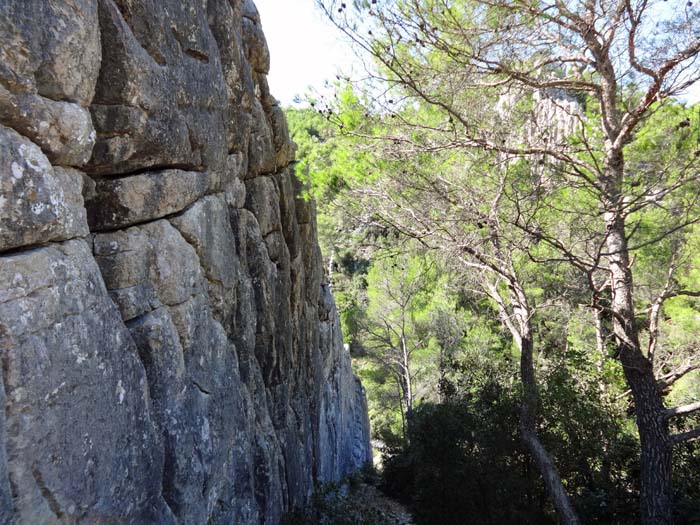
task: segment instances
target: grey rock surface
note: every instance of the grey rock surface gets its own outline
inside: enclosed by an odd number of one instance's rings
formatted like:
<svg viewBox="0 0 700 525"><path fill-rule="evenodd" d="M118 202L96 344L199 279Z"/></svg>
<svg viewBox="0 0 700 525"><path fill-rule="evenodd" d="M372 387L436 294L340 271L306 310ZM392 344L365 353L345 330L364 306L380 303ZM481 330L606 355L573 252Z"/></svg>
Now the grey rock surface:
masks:
<svg viewBox="0 0 700 525"><path fill-rule="evenodd" d="M0 413L0 523L10 523L14 513L11 490L9 482L6 447L6 441L7 437L6 428L6 419L5 412L3 409ZM6 407L6 399L3 381L0 381L0 406Z"/></svg>
<svg viewBox="0 0 700 525"><path fill-rule="evenodd" d="M15 131L0 125L0 251L55 240L63 240L87 235L88 231L85 211L81 194L83 182L82 177L76 170L53 167L39 147Z"/></svg>
<svg viewBox="0 0 700 525"><path fill-rule="evenodd" d="M157 0L131 1L98 0L102 48L102 64L91 109L97 133L97 141L89 167L89 172L113 175L154 167L176 167L199 171L220 167L225 161L227 152L228 100L226 86L218 47L207 21L206 2L182 2Z"/></svg>
<svg viewBox="0 0 700 525"><path fill-rule="evenodd" d="M133 341L118 312L108 295L88 244L82 240L73 240L4 257L0 266L0 282L10 284L0 292L0 349L2 353L5 396L5 445L8 475L12 487L15 516L19 523L60 523L108 519L125 522L137 520L165 519L169 514L161 495L162 448L152 420L144 371Z"/></svg>
<svg viewBox="0 0 700 525"><path fill-rule="evenodd" d="M25 93L14 95L0 86L0 121L33 140L55 165L80 166L84 164L90 159L96 136L89 111L75 103L50 100L35 94Z"/></svg>
<svg viewBox="0 0 700 525"><path fill-rule="evenodd" d="M101 61L100 34L97 18L97 0L74 0L67 2L32 0L4 0L0 14L0 122L15 129L39 145L55 165L81 166L89 160L95 140L95 132L87 107L92 101Z"/></svg>
<svg viewBox="0 0 700 525"><path fill-rule="evenodd" d="M97 179L87 195L85 201L90 228L94 231L112 230L150 221L170 215L182 210L208 193L212 179L207 173L191 172L176 170L163 170L125 177L104 179Z"/></svg>
<svg viewBox="0 0 700 525"><path fill-rule="evenodd" d="M330 291L324 282L313 204L300 197L302 188L293 173L294 150L283 113L267 86L270 58L259 15L252 1L234 0L5 0L0 7L0 363L0 524L278 524L286 512L309 501L316 484L339 479L371 460L365 392L352 371Z"/></svg>

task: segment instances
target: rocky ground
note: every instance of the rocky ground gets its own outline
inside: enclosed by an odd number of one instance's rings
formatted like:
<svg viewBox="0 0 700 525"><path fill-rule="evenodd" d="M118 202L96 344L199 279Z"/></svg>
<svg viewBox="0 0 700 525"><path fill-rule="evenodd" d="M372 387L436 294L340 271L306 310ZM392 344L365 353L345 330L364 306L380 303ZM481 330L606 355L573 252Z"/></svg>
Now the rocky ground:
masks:
<svg viewBox="0 0 700 525"><path fill-rule="evenodd" d="M362 484L352 492L349 498L351 508L357 509L359 516L376 517L376 523L384 525L411 525L414 523L411 515L405 507L396 501L386 496L376 487L372 485Z"/></svg>
<svg viewBox="0 0 700 525"><path fill-rule="evenodd" d="M398 502L386 496L374 484L354 479L346 480L341 485L331 484L325 486L317 491L313 498L312 505L305 510L287 515L283 525L410 525L414 523L410 512Z"/></svg>

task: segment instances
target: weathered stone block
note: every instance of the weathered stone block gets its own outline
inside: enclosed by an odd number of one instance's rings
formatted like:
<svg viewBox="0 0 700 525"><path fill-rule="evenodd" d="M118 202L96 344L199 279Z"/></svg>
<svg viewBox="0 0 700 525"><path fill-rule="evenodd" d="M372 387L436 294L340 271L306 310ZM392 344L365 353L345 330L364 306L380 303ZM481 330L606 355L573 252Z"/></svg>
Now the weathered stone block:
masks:
<svg viewBox="0 0 700 525"><path fill-rule="evenodd" d="M276 155L274 147L273 135L270 123L258 98L254 99L251 113L252 125L248 151L248 172L247 177L255 177L262 174L270 174L274 172L276 167Z"/></svg>
<svg viewBox="0 0 700 525"><path fill-rule="evenodd" d="M97 0L74 0L70 2L60 2L37 0L4 0L0 18L0 74L4 84L14 93L36 93L50 100L67 100L86 107L92 99L101 57L99 30L97 22Z"/></svg>
<svg viewBox="0 0 700 525"><path fill-rule="evenodd" d="M176 229L165 220L160 220L152 223L115 232L94 235L94 254L103 276L108 290L119 307L125 319L130 319L147 312L160 305L175 305L183 303L196 294L204 293L206 289L197 254Z"/></svg>
<svg viewBox="0 0 700 525"><path fill-rule="evenodd" d="M53 164L68 166L83 166L90 158L96 137L89 111L75 103L60 101L53 101L31 93L12 94L0 85L0 122L34 141Z"/></svg>
<svg viewBox="0 0 700 525"><path fill-rule="evenodd" d="M242 23L243 41L247 59L249 63L255 72L267 74L270 68L270 56L265 36L262 30L260 18L257 8L251 0L243 0L243 18Z"/></svg>
<svg viewBox="0 0 700 525"><path fill-rule="evenodd" d="M86 204L89 224L92 231L99 231L120 228L158 219L181 211L207 193L212 178L207 173L191 172L176 170L162 170L115 179L109 178L96 180L95 185L86 199Z"/></svg>
<svg viewBox="0 0 700 525"><path fill-rule="evenodd" d="M18 523L98 522L102 519L168 523L169 514L161 497L162 449L152 423L147 400L145 375L132 340L107 293L88 246L83 240L69 242L0 258L0 283L9 283L0 292L0 351L3 361L3 379L6 396L5 412L7 465L13 484L15 517Z"/></svg>
<svg viewBox="0 0 700 525"><path fill-rule="evenodd" d="M208 168L215 171L224 165L228 151L227 142L227 128L230 115L227 92L216 42L208 27L205 8L202 2L190 3L149 0L143 2L98 0L103 58L92 109L98 139L88 168L91 173L120 174L151 167L173 167L201 171Z"/></svg>
<svg viewBox="0 0 700 525"><path fill-rule="evenodd" d="M279 204L281 217L282 229L289 251L291 260L296 258L299 253L301 247L301 243L299 227L296 216L296 202L297 196L295 192L294 182L296 179L293 166L280 172L276 177L277 187L279 188L280 196Z"/></svg>
<svg viewBox="0 0 700 525"><path fill-rule="evenodd" d="M215 316L221 323L228 324L236 301L235 287L238 281L239 265L236 244L230 222L229 211L222 194L205 197L196 203L182 215L172 218L171 222L196 251L208 282L209 295Z"/></svg>
<svg viewBox="0 0 700 525"><path fill-rule="evenodd" d="M39 147L9 128L0 126L0 251L55 240L59 240L88 235L88 230L82 196L82 176L76 170L53 168Z"/></svg>
<svg viewBox="0 0 700 525"><path fill-rule="evenodd" d="M15 129L39 145L54 164L78 166L83 165L89 159L95 139L94 131L89 114L85 108L92 101L101 58L100 40L97 22L97 0L76 0L72 2L50 2L35 0L5 0L0 14L0 122Z"/></svg>
<svg viewBox="0 0 700 525"><path fill-rule="evenodd" d="M246 208L254 214L258 222L262 236L268 235L271 231L281 231L282 227L279 206L280 208L280 195L274 179L271 177L256 177L258 178L246 180Z"/></svg>

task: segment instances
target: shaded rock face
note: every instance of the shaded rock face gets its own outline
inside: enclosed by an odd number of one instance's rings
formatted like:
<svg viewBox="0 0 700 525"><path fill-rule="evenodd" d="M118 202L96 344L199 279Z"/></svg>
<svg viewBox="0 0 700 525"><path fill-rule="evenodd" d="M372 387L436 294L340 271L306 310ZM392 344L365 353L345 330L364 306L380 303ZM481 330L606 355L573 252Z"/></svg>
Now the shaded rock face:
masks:
<svg viewBox="0 0 700 525"><path fill-rule="evenodd" d="M0 524L279 523L285 511L308 502L315 483L335 480L352 472L371 459L365 397L342 344L337 312L323 277L313 206L304 200L290 164L294 155L283 114L265 82L270 59L256 6L249 0L3 0L0 7L0 408Z"/></svg>

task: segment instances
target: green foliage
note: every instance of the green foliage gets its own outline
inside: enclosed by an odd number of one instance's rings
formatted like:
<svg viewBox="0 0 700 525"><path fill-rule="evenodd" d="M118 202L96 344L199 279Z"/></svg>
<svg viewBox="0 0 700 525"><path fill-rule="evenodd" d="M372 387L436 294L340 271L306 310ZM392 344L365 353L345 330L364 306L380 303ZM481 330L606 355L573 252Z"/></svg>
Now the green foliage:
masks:
<svg viewBox="0 0 700 525"><path fill-rule="evenodd" d="M556 523L540 478L520 440L518 430L519 393L512 380L517 371L508 362L469 355L460 361L451 363L458 379L449 383L444 402L423 404L414 412L408 445L388 451L384 472L388 491L412 503L418 524L461 524L467 520L473 524ZM575 503L585 523L636 523L636 500L637 492L634 461L638 452L635 438L616 422L616 417L601 401L594 388L584 384L563 366L544 371L548 388L543 394L542 427L547 446L555 456L568 488L575 496Z"/></svg>
<svg viewBox="0 0 700 525"><path fill-rule="evenodd" d="M306 111L305 117L321 132L307 132L310 164L301 163L310 175L311 193L324 200L318 208L334 253L332 277L345 340L351 343L356 369L367 389L373 436L385 444L384 481L387 492L412 503L420 523L474 523L555 523L541 478L519 440L518 421L519 396L517 360L510 337L504 334L493 302L475 291L475 284L440 255L392 234L376 221L348 234L347 215L356 185L365 182L355 167L374 176L385 189L396 183L391 196L399 205L414 206L425 184L435 184L434 173L439 173L445 187L473 198L472 215L466 217L459 198L442 208L440 202L425 202L426 212L435 223L460 219L461 232L488 240L492 230L479 222L491 212L489 197L503 180L494 174L491 156L419 154L408 158L376 158L355 138L333 136L325 116ZM563 261L547 242L523 239L524 233L516 229L503 236L534 303L542 306L532 320L539 351L538 380L541 386L539 429L584 522L629 524L638 522L639 444L621 368L610 345L598 349L588 285L580 271ZM513 217L512 201L543 232L570 244L582 253L594 246L579 240L604 235L596 224L600 202L583 188L565 184L553 167L544 186L530 163L522 160L503 166L510 184L500 218L506 222ZM637 244L633 270L638 285L637 306L642 311L662 288L670 262L675 261L678 287L692 290L700 280L700 229L685 229L646 245L678 217L652 205L632 214L630 236ZM695 128L677 134L664 132L691 114L688 109L672 104L663 106L644 125L627 154L635 175L627 180L630 199L643 200L657 168L676 158L681 162L694 160L698 139ZM671 366L684 356L700 334L700 299L681 295L666 302L661 320L662 346ZM700 470L697 443L680 446L674 458L677 521L692 523L700 513ZM411 362L417 397L409 421L401 397L400 379L386 362L402 330L412 351ZM351 96L354 109L346 118L338 114L346 129L383 131L382 118L362 119L359 99ZM691 375L677 385L668 403L677 405L700 397L699 380ZM437 123L440 116L428 107L404 107L402 117ZM427 143L431 134L415 128L409 138L417 144ZM672 199L687 203L694 190L687 186ZM679 432L698 424L698 420L680 421ZM588 100L585 107L592 116L599 109ZM588 138L600 133L591 125ZM610 318L602 322L609 332ZM465 165L473 168L465 178Z"/></svg>
<svg viewBox="0 0 700 525"><path fill-rule="evenodd" d="M492 29L502 26L513 10L495 5L473 11L475 3L426 1L396 4L407 12L419 4L426 15L418 27L368 39L380 57L390 46L392 57L377 68L392 84L372 101L343 86L336 103L291 116L293 138L300 144L299 175L319 202L321 236L342 321L344 338L351 344L356 369L367 389L373 433L386 444L385 479L389 491L414 503L421 523L473 523L551 522L553 518L540 478L518 439L519 371L513 366L519 357L495 299L484 297L484 283L493 285L513 319L509 278L487 276L490 263L502 264L521 283L531 307L540 398L538 431L585 523L634 523L637 519L639 440L614 337L605 243L608 233L603 218L611 202L595 184L603 167L605 141L600 100L585 91L570 94L582 110L575 131L558 139L571 162L527 154L496 152L502 145L516 149L533 146L530 119L538 103L533 92L499 94L498 88L473 88L461 65L444 52L478 23ZM696 223L700 178L696 177L700 145L700 109L669 100L655 104L624 146L626 170L613 194L623 196L640 339L645 348L652 336L647 314L650 304L665 290L695 290L700 279L700 230ZM700 300L692 294L667 299L660 316L657 355L661 375L697 354L697 335L700 331ZM699 514L697 444L680 446L674 460L678 521L687 522ZM416 394L408 407L400 371L390 364L403 343L410 351L410 374ZM675 385L668 406L700 399L700 379L692 374ZM449 18L456 24L451 33L434 26L445 48L424 46L415 33ZM633 80L620 85L620 98L631 108L641 100L642 90ZM398 77L402 72L428 88L422 95ZM675 432L697 427L697 417L672 423ZM549 138L542 134L533 142L544 148ZM456 47L452 51L468 52L469 39ZM375 5L359 1L355 7L363 12ZM580 74L589 81L598 73L587 70ZM553 70L546 73L563 77L572 72ZM524 16L522 28L534 24ZM469 259L468 247L480 256Z"/></svg>
<svg viewBox="0 0 700 525"><path fill-rule="evenodd" d="M362 111L359 100L349 87L342 90L337 100L338 107L334 108L332 124L330 110L319 109L314 102L312 108L302 109L289 108L286 112L290 135L298 147L296 173L298 178L306 184L308 195L322 204L332 200L347 186L348 181L359 180L366 180L371 166L369 158L361 152L359 141L350 137L347 133L357 127L362 120Z"/></svg>

